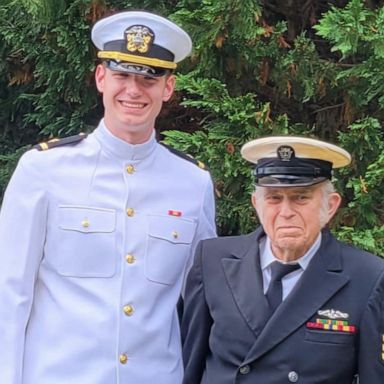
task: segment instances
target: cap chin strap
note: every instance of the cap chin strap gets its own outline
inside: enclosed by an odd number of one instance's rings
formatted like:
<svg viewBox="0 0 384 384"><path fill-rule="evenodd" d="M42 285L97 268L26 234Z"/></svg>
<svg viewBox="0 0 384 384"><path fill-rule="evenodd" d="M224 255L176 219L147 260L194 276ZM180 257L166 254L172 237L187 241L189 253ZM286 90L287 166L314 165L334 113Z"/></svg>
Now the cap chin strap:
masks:
<svg viewBox="0 0 384 384"><path fill-rule="evenodd" d="M113 51L98 51L98 57L102 59L112 59L118 61L125 61L140 64L157 67L169 69L174 69L178 66L176 63L154 58L147 57L134 55Z"/></svg>

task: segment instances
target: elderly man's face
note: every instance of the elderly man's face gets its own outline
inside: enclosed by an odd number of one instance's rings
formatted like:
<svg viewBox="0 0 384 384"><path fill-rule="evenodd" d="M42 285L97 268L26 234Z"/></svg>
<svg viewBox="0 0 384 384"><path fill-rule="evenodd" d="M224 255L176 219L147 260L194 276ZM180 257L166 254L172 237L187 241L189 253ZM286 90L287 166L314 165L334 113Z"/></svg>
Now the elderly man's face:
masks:
<svg viewBox="0 0 384 384"><path fill-rule="evenodd" d="M322 228L329 221L336 211L340 203L341 197L336 193L327 193L323 192L323 183L308 187L297 187L279 188L263 187L258 191L253 194L252 199L253 204L257 211L261 223L266 233L271 240L272 250L277 258L287 261L291 261L303 256L314 242Z"/></svg>

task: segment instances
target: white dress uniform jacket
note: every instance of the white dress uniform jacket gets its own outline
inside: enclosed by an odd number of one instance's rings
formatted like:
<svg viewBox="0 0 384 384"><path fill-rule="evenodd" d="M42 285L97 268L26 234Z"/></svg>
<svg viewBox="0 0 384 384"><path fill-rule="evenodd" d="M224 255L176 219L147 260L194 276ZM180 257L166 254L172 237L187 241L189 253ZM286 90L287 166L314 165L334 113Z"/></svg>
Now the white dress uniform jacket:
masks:
<svg viewBox="0 0 384 384"><path fill-rule="evenodd" d="M201 239L215 236L213 187L209 173L173 153L152 138L142 145L130 145L109 133L102 121L94 132L76 144L61 146L44 151L30 150L21 159L5 193L0 219L0 384L181 384L183 374L178 320L176 306L197 242Z"/></svg>

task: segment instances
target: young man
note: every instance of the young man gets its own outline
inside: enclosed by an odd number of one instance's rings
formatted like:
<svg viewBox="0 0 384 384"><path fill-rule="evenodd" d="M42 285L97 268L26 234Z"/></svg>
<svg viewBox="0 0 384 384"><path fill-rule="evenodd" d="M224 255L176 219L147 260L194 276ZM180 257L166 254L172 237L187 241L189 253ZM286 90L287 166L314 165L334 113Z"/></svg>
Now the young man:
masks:
<svg viewBox="0 0 384 384"><path fill-rule="evenodd" d="M197 250L195 261L187 280L182 330L185 373L184 384L255 384L307 383L350 384L360 379L360 384L382 384L384 375L384 263L382 259L337 241L326 228L342 200L330 181L332 169L347 165L350 161L349 153L336 146L312 139L291 137L270 137L252 141L243 147L242 154L246 159L255 163L256 189L251 199L262 225L249 235L206 240L202 241Z"/></svg>
<svg viewBox="0 0 384 384"><path fill-rule="evenodd" d="M97 66L95 78L98 90L102 93L105 110L104 118L93 133L40 145L22 157L6 191L0 218L0 384L129 384L181 384L183 374L179 326L176 306L196 243L201 239L215 236L213 187L209 173L197 166L195 162L158 143L155 138L155 121L163 103L171 97L176 82L172 72L178 62L191 52L191 40L185 32L167 19L145 12L123 12L99 21L92 30L92 40L100 50L98 55L103 61Z"/></svg>

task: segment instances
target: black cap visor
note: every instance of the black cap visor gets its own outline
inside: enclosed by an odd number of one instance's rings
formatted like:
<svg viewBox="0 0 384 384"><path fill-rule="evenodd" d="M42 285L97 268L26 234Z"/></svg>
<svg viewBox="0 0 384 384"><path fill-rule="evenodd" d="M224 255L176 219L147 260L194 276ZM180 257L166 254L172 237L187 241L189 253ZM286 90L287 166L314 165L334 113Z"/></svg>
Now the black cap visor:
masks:
<svg viewBox="0 0 384 384"><path fill-rule="evenodd" d="M106 65L108 69L119 72L126 73L134 74L148 77L152 77L154 78L163 76L171 72L169 69L148 66L141 64L132 63L126 62L120 62L113 60L105 60Z"/></svg>

